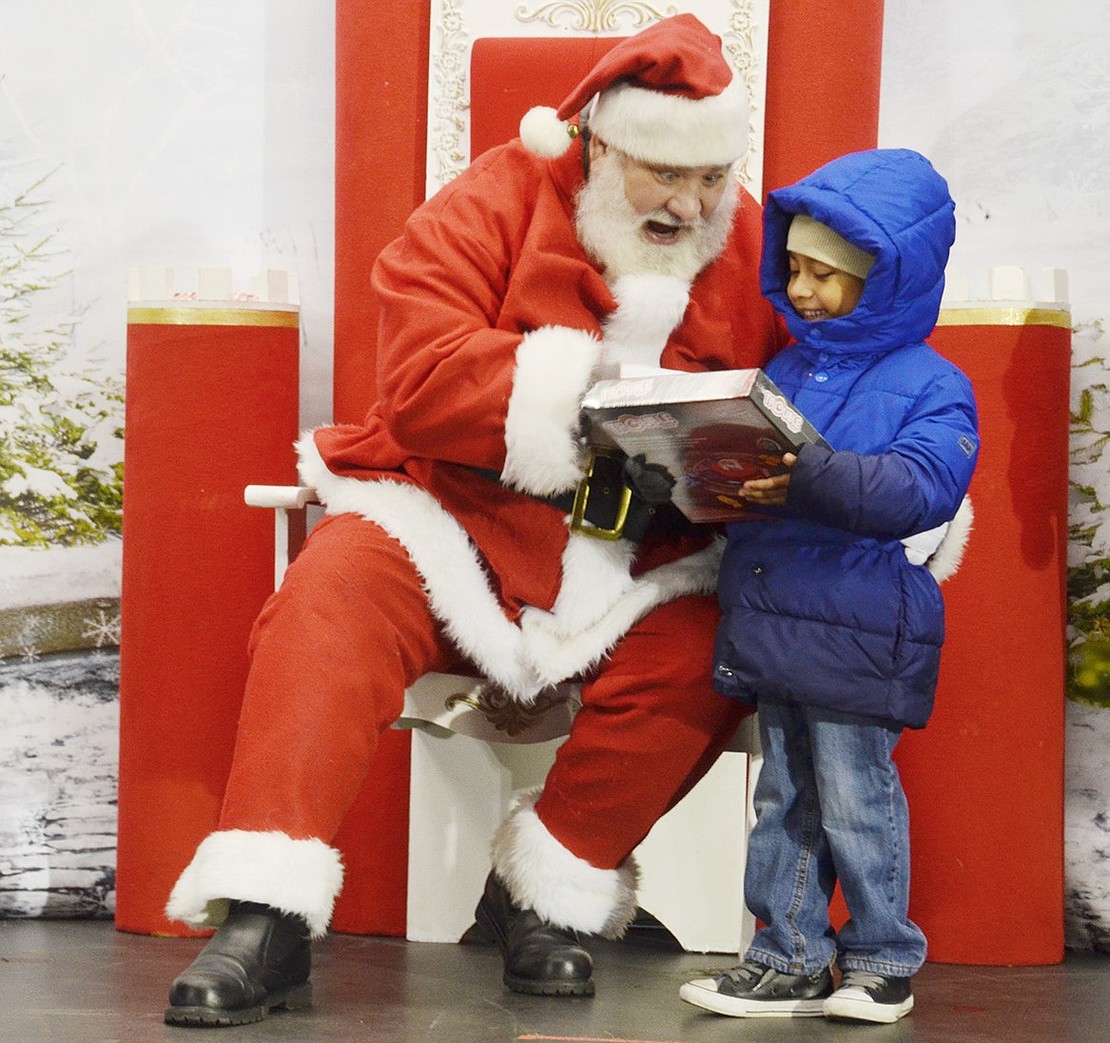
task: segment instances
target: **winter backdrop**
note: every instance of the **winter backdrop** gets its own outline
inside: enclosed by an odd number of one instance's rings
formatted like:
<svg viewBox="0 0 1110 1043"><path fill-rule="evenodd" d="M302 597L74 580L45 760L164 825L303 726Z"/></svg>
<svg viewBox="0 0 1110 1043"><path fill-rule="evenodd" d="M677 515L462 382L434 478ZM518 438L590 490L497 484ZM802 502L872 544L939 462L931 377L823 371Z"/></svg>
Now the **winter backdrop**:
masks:
<svg viewBox="0 0 1110 1043"><path fill-rule="evenodd" d="M121 439L128 270L150 266L174 268L174 288L188 294L201 266L229 267L237 290L249 294L256 274L271 267L295 272L301 300L301 424L321 423L330 416L334 22L327 0L4 0L0 49L0 709L0 915L109 915L113 902ZM952 265L969 274L974 297L991 264L1063 268L1069 276L1074 328L1070 582L1075 666L1069 691L1066 833L1068 945L1110 951L1110 887L1107 882L1110 754L1106 560L1110 531L1100 511L1110 500L1105 324L1110 307L1110 221L1105 171L1110 160L1110 24L1097 0L1066 0L1047 13L1040 0L887 0L879 144L920 149L949 178L961 221Z"/></svg>

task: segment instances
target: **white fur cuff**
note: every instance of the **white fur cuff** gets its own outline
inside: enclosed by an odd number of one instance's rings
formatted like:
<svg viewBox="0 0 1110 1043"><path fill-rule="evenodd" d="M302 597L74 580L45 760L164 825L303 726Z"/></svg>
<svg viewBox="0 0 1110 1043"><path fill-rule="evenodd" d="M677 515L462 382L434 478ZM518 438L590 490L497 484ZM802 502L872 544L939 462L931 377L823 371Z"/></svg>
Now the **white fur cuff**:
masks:
<svg viewBox="0 0 1110 1043"><path fill-rule="evenodd" d="M600 342L589 332L562 327L544 327L524 336L517 350L513 385L505 422L506 457L501 477L506 484L533 495L550 495L574 488L582 474L577 435L581 400L590 382L601 351Z"/></svg>
<svg viewBox="0 0 1110 1043"><path fill-rule="evenodd" d="M973 526L974 514L970 497L965 496L955 516L949 524L940 542L927 561L927 568L939 584L953 576L960 567Z"/></svg>
<svg viewBox="0 0 1110 1043"><path fill-rule="evenodd" d="M493 843L493 868L517 904L533 910L542 918L555 926L610 938L621 937L635 916L638 870L632 857L616 869L606 870L597 868L571 853L550 834L533 809L539 794L538 790L520 795L518 802L499 829Z"/></svg>
<svg viewBox="0 0 1110 1043"><path fill-rule="evenodd" d="M262 832L230 830L211 833L202 843L173 888L165 910L168 917L196 927L219 926L227 916L229 900L256 902L305 919L314 939L325 935L342 882L343 870L339 852L317 839L294 839L281 832Z"/></svg>

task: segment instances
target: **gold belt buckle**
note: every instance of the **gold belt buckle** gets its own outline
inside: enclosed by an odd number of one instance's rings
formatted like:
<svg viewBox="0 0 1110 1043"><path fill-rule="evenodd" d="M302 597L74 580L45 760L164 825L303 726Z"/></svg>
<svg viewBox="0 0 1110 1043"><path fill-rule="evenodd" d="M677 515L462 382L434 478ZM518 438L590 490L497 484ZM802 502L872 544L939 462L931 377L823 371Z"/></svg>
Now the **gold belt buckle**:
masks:
<svg viewBox="0 0 1110 1043"><path fill-rule="evenodd" d="M596 461L601 457L616 459L616 456L597 449L591 449L586 476L581 480L577 488L569 527L571 532L600 540L615 541L621 538L627 520L632 499L632 490L622 480L620 497L612 529L596 525L585 518L590 494L590 482L593 477Z"/></svg>

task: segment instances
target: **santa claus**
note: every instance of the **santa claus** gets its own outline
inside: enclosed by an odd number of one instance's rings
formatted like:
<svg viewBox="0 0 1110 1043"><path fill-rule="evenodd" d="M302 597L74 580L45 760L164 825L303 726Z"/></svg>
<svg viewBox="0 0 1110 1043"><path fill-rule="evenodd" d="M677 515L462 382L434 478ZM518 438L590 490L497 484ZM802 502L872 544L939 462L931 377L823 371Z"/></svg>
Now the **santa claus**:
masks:
<svg viewBox="0 0 1110 1043"><path fill-rule="evenodd" d="M747 154L747 92L722 55L721 41L692 16L681 14L616 44L559 108L529 112L518 139L487 153L412 214L401 237L382 252L372 276L380 307L378 394L363 425L316 429L299 446L302 480L316 488L328 512L259 618L233 763L218 828L203 841L169 897L168 914L189 924L220 926L195 962L174 983L165 1020L179 1024L240 1024L309 1000L309 939L325 933L342 878L340 856L330 843L368 768L380 733L399 716L404 689L428 670L470 667L525 704L554 682L580 677L582 705L542 789L519 802L497 835L490 876L475 915L502 948L508 988L547 996L592 994L592 964L580 935L621 936L636 910L636 870L630 854L657 819L696 782L731 738L744 708L713 693L710 675L718 552L713 533L683 525L675 512L632 489L631 517L623 539L599 540L568 528L568 506L586 467L578 424L581 397L604 365L635 362L688 371L759 366L782 340L782 331L757 289L760 207L738 185L734 167Z"/></svg>

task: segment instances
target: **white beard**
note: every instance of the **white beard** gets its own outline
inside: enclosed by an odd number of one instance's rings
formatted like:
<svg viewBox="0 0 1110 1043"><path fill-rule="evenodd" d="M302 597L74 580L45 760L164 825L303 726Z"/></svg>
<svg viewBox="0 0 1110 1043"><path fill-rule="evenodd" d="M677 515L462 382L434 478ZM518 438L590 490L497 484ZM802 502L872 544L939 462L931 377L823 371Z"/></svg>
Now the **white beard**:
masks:
<svg viewBox="0 0 1110 1043"><path fill-rule="evenodd" d="M591 169L589 180L583 186L576 199L576 230L583 248L602 268L607 282L611 284L624 275L649 273L671 276L690 282L722 252L731 230L733 217L740 198L737 181L729 175L725 193L709 218L697 217L683 226L687 229L677 242L671 245L654 244L642 233L645 223L652 220L674 225L675 217L662 209L646 215L637 214L626 197L623 176L618 163L596 163Z"/></svg>

